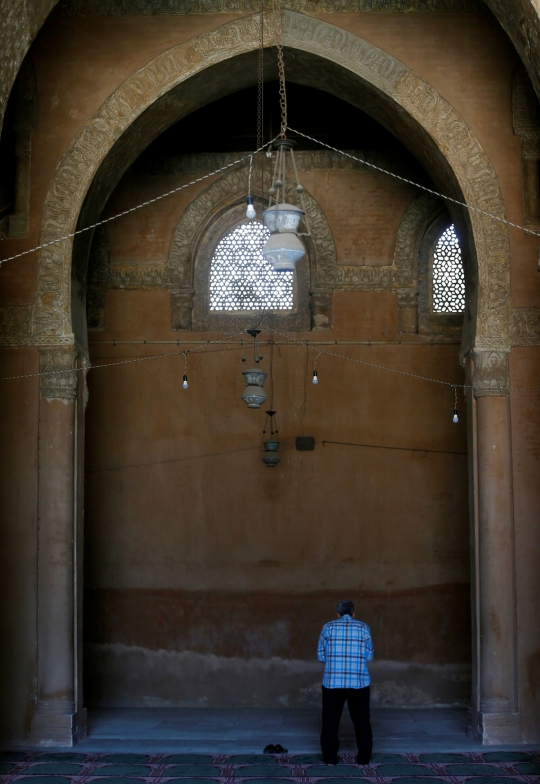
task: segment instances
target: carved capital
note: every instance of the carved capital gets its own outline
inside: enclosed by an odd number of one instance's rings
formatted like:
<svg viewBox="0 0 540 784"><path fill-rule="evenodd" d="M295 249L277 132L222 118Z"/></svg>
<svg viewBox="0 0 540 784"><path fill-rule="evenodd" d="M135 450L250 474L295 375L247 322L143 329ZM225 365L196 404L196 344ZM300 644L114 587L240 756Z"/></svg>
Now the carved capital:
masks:
<svg viewBox="0 0 540 784"><path fill-rule="evenodd" d="M51 399L74 400L76 396L78 383L78 373L76 368L77 350L72 346L56 346L39 348L40 358L40 394L42 398Z"/></svg>
<svg viewBox="0 0 540 784"><path fill-rule="evenodd" d="M311 291L309 300L311 316L311 327L312 331L319 331L331 329L332 319L332 290L320 290L318 291Z"/></svg>
<svg viewBox="0 0 540 784"><path fill-rule="evenodd" d="M521 151L523 160L536 160L540 159L540 131L534 132L521 133L522 144Z"/></svg>
<svg viewBox="0 0 540 784"><path fill-rule="evenodd" d="M509 396L509 364L508 360L510 349L474 348L472 354L474 362L473 385L475 397L492 396Z"/></svg>
<svg viewBox="0 0 540 784"><path fill-rule="evenodd" d="M192 326L193 298L194 290L184 290L171 292L171 327L173 331L182 330L191 330Z"/></svg>
<svg viewBox="0 0 540 784"><path fill-rule="evenodd" d="M418 290L415 288L409 288L407 289L401 289L397 291L398 305L399 308L408 307L418 307Z"/></svg>
<svg viewBox="0 0 540 784"><path fill-rule="evenodd" d="M407 334L418 334L418 293L417 289L402 289L397 291L398 307L398 320L400 333Z"/></svg>

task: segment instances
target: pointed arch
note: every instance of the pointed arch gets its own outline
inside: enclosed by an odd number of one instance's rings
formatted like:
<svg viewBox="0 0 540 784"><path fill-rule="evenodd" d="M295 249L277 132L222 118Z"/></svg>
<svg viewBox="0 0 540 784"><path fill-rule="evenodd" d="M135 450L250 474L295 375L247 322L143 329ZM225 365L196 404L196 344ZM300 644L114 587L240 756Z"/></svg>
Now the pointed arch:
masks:
<svg viewBox="0 0 540 784"><path fill-rule="evenodd" d="M428 82L397 59L361 38L324 21L290 11L283 11L283 42L288 47L338 65L367 84L387 101L435 147L450 170L467 204L503 218L505 211L500 185L494 169L471 129L449 103ZM45 244L74 231L86 194L100 166L117 141L144 112L176 86L211 66L256 49L259 38L259 15L255 14L225 24L162 53L129 78L112 94L79 133L62 157L50 186L44 209L40 242ZM475 342L484 347L503 348L509 345L509 244L506 226L478 213L471 212L470 218L478 265L477 303L469 303L469 310L476 311ZM33 317L33 334L37 343L72 343L70 292L72 241L67 240L43 249L38 263L36 298ZM275 32L269 28L264 36L267 46L275 45Z"/></svg>

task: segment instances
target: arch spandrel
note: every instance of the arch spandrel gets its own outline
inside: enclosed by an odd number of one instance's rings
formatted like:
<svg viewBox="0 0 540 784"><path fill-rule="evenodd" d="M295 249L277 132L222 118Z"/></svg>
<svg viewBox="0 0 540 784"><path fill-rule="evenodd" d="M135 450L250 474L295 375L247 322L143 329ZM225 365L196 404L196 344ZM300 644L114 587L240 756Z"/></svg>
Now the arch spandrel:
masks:
<svg viewBox="0 0 540 784"><path fill-rule="evenodd" d="M45 205L41 233L41 245L73 232L87 191L99 167L114 144L131 124L158 99L174 87L205 68L257 49L259 40L259 14L235 20L164 52L127 80L112 94L74 140L58 165ZM474 134L450 104L424 79L387 53L358 37L324 21L290 11L283 11L283 41L286 46L313 54L340 65L374 87L407 112L431 139L449 164L468 204L504 218L504 204L497 176ZM471 211L471 220L478 262L478 309L476 344L496 348L508 345L509 301L509 247L507 227ZM36 302L33 323L35 342L60 342L71 339L70 294L71 240L43 248L38 265ZM275 34L267 28L265 39L267 47L275 45Z"/></svg>

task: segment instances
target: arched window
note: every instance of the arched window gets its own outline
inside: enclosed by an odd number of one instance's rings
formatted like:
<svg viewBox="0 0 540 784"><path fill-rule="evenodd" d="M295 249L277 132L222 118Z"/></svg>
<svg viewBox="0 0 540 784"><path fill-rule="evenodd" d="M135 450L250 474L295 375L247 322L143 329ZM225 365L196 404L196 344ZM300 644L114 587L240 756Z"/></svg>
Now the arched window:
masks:
<svg viewBox="0 0 540 784"><path fill-rule="evenodd" d="M210 269L210 288L209 307L210 311L273 310L290 311L293 307L293 272L275 272L270 264L263 257L261 251L270 233L264 225L257 221L250 221L237 226L225 235L218 244L212 257Z"/></svg>
<svg viewBox="0 0 540 784"><path fill-rule="evenodd" d="M464 311L465 305L465 282L461 250L453 224L441 234L435 248L433 258L433 278L432 309L434 313L460 313Z"/></svg>

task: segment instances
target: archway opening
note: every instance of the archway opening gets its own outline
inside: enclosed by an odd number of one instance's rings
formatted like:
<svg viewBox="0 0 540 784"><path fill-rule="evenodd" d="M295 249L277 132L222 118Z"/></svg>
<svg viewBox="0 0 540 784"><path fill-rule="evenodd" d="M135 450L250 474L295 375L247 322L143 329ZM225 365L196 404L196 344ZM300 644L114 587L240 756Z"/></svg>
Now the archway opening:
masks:
<svg viewBox="0 0 540 784"><path fill-rule="evenodd" d="M315 351L287 344L283 336L262 333L277 344L261 348L266 371L272 366L273 403L280 416L281 464L269 471L259 458L265 412L248 411L240 400L243 347L236 338L188 358L189 390L182 390L183 358L170 357L113 368L91 377L86 431L85 696L89 707L317 707L320 675L314 654L318 632L340 598L354 599L358 614L371 626L375 642L374 703L386 707L466 706L470 697L471 641L466 424L463 400L458 425L452 423L453 396L445 388L357 364L354 359L462 384L458 356L461 333L459 322L422 318L418 303L428 299L434 227L451 222L442 205L415 224L407 283L386 280L380 271L395 264L397 242L406 214L420 194L410 186L301 143L298 157L302 180L328 220L336 250L336 284L329 288L328 324L310 322L311 328L293 335L347 357L319 356L319 385L310 384ZM97 234L90 252L89 279L92 289L89 344L92 362L164 353L216 337L216 332L198 332L172 320L168 254L175 228L184 210L206 187L201 184ZM248 87L208 103L167 129L143 150L124 174L116 166L90 190L84 218L103 201L106 216L209 172L229 155L255 147L256 88ZM291 125L341 149L350 149L423 185L447 174L439 161L429 173L387 128L396 120L343 78L336 95L312 87L314 58L289 52ZM342 98L349 88L372 113L379 112L383 125ZM294 439L304 434L316 438L314 451L297 451ZM272 108L266 116L265 138L278 126ZM276 107L274 82L266 83L267 106ZM210 210L208 230L230 204ZM246 328L260 315L246 313Z"/></svg>

